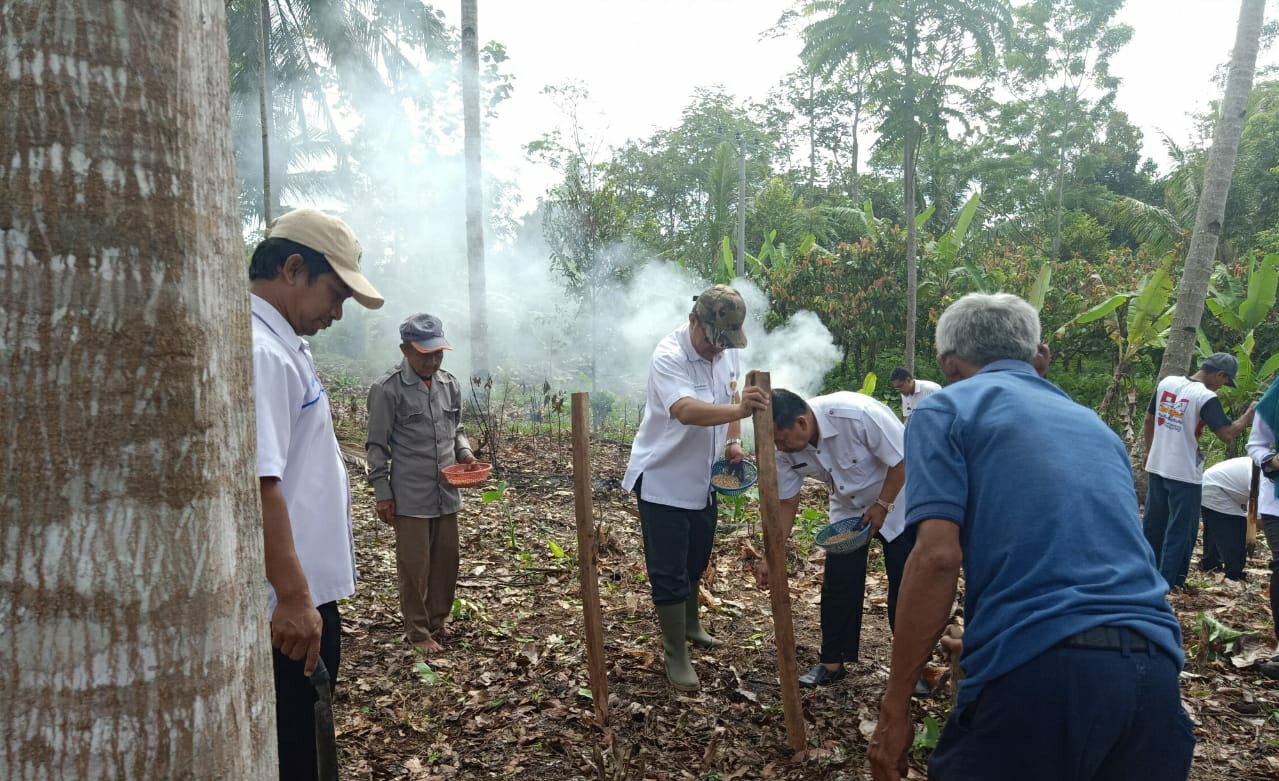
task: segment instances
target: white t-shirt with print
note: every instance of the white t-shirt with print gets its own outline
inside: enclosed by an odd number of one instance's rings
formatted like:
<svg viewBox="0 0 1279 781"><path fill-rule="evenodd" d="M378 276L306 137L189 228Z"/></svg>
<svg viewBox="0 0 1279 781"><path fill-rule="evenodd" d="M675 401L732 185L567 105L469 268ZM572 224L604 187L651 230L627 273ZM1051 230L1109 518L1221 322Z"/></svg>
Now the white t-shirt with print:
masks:
<svg viewBox="0 0 1279 781"><path fill-rule="evenodd" d="M295 549L316 607L354 594L355 568L350 512L351 502L348 478L333 428L327 394L317 374L307 344L272 305L254 294L251 298L255 405L257 417L258 476L278 478L286 501ZM277 603L275 592L268 582L268 612L273 612Z"/></svg>
<svg viewBox="0 0 1279 781"><path fill-rule="evenodd" d="M920 402L925 398L943 389L938 383L919 379L914 379L914 392L910 394L901 394L902 410L902 418L908 419Z"/></svg>
<svg viewBox="0 0 1279 781"><path fill-rule="evenodd" d="M642 474L641 498L646 501L678 508L696 510L706 507L710 499L710 472L713 462L722 455L727 437L727 424L712 426L685 425L670 414L671 405L685 397L715 404L730 404L739 387L739 359L737 350L729 349L719 353L712 362L702 358L692 346L688 325L684 325L664 338L656 347L650 364L644 415L633 442L629 464L623 482L624 490L631 491Z"/></svg>
<svg viewBox="0 0 1279 781"><path fill-rule="evenodd" d="M830 491L829 510L831 522L861 515L878 498L889 469L902 461L904 456L904 427L889 407L867 395L853 392L839 392L808 399L819 429L819 443L791 453L777 451L776 463L780 498L789 499L799 494L804 477L812 476L826 483ZM885 540L892 541L905 529L905 496L900 492L880 531Z"/></svg>
<svg viewBox="0 0 1279 781"><path fill-rule="evenodd" d="M1168 376L1159 383L1155 392L1155 426L1151 449L1146 462L1146 471L1169 479L1190 483L1202 483L1203 455L1199 448L1199 439L1203 426L1200 411L1208 401L1216 398L1216 394L1200 382L1184 376Z"/></svg>
<svg viewBox="0 0 1279 781"><path fill-rule="evenodd" d="M1252 461L1248 456L1242 456L1217 463L1203 472L1201 506L1221 513L1238 516L1246 515L1248 499L1251 485Z"/></svg>

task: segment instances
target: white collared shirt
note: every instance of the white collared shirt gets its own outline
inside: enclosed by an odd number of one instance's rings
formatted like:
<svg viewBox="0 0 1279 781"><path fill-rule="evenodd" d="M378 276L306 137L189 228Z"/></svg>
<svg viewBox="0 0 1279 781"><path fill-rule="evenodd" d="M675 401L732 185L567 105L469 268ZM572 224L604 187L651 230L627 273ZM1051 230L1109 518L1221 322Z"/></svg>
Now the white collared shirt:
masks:
<svg viewBox="0 0 1279 781"><path fill-rule="evenodd" d="M853 392L838 392L809 399L807 403L818 424L819 440L816 446L808 445L804 450L790 453L778 451L776 461L780 498L789 499L798 495L805 477L810 476L825 482L829 489L829 514L831 522L862 515L878 498L889 469L902 461L904 454L904 427L889 407L867 395ZM880 533L886 541L892 541L903 531L905 524L905 496L900 492L893 502L896 507L887 515Z"/></svg>
<svg viewBox="0 0 1279 781"><path fill-rule="evenodd" d="M914 392L910 394L901 394L902 414L903 419L908 419L914 410L923 399L941 390L941 386L935 382L918 379L914 379Z"/></svg>
<svg viewBox="0 0 1279 781"><path fill-rule="evenodd" d="M727 436L727 424L712 426L685 425L670 415L671 405L683 398L693 398L713 404L730 404L738 387L739 359L736 349L724 350L710 362L698 355L692 344L687 324L663 338L656 347L649 368L646 405L643 418L633 442L629 465L623 483L625 490L631 491L642 474L641 498L649 502L685 509L703 509L710 501L710 467L722 454Z"/></svg>
<svg viewBox="0 0 1279 781"><path fill-rule="evenodd" d="M327 394L316 372L306 341L296 334L282 314L263 298L252 295L252 329L257 438L258 476L279 478L287 506L295 549L316 606L354 594L355 574L348 479L333 428ZM275 592L268 582L268 612L273 612L277 603Z"/></svg>
<svg viewBox="0 0 1279 781"><path fill-rule="evenodd" d="M1228 515L1243 516L1247 514L1253 464L1251 458L1243 456L1220 462L1204 471L1200 506Z"/></svg>

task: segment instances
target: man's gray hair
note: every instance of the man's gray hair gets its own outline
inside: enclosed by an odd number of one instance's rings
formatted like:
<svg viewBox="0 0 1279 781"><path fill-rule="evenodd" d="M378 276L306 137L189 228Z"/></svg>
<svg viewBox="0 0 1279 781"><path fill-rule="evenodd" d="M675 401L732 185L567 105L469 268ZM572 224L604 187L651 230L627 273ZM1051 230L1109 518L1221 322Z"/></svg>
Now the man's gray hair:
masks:
<svg viewBox="0 0 1279 781"><path fill-rule="evenodd" d="M935 343L938 356L949 353L980 367L997 360L1010 359L1032 362L1037 353L1041 337L1041 330L1038 312L1026 301L1015 295L1004 293L993 294L971 293L962 297L947 308L940 317L936 328Z"/></svg>

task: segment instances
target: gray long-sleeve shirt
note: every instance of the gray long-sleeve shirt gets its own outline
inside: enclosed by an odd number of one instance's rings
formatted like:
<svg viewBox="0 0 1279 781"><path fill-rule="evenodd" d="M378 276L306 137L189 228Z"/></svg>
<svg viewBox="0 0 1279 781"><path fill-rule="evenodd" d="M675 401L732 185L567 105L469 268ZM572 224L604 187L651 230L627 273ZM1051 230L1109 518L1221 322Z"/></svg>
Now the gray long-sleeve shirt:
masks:
<svg viewBox="0 0 1279 781"><path fill-rule="evenodd" d="M404 360L400 365L375 381L369 389L367 450L369 467L368 481L374 487L376 500L395 499L397 515L432 518L456 512L462 507L459 491L444 480L440 471L472 453L461 422L462 396L460 384L454 376L442 370L436 372L428 386Z"/></svg>

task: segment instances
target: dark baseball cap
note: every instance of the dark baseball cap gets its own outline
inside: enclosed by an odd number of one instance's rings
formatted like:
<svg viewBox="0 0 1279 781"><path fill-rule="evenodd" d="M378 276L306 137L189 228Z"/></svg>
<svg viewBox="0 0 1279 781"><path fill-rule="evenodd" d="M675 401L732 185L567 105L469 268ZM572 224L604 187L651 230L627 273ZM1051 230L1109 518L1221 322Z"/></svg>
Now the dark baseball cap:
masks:
<svg viewBox="0 0 1279 781"><path fill-rule="evenodd" d="M1238 360L1232 355L1225 352L1216 352L1204 359L1199 370L1211 373L1220 372L1225 373L1228 377L1226 384L1231 387L1236 387L1235 379L1238 369Z"/></svg>
<svg viewBox="0 0 1279 781"><path fill-rule="evenodd" d="M424 313L418 313L406 318L400 326L400 335L403 342L412 345L419 353L429 353L441 350L451 350L452 346L444 336L442 321L437 317Z"/></svg>
<svg viewBox="0 0 1279 781"><path fill-rule="evenodd" d="M721 348L744 348L748 342L743 328L746 312L745 303L738 291L726 285L710 286L695 298L694 313L698 321L702 324L708 340L714 345Z"/></svg>

